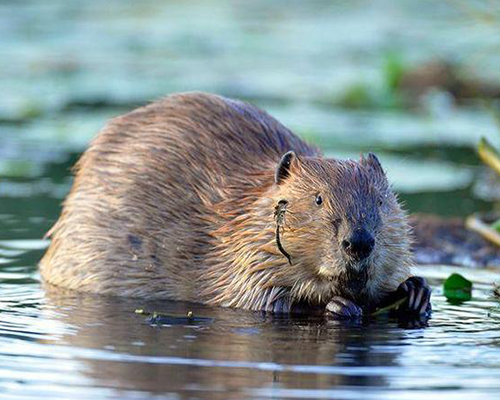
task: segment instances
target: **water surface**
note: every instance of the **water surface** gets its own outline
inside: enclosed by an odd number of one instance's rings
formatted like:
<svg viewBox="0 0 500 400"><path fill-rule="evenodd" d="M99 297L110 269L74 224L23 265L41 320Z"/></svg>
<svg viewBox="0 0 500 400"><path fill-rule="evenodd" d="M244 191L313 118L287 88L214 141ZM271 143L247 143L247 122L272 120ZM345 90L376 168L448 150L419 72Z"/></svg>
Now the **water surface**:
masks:
<svg viewBox="0 0 500 400"><path fill-rule="evenodd" d="M493 399L500 395L500 306L492 296L491 281L499 276L487 271L463 273L476 280L473 300L459 305L448 304L440 290L441 279L452 269L433 267L429 274L434 287L432 318L421 326L383 317L362 323L342 322L313 318L285 318L237 310L205 307L193 304L117 299L42 290L32 266L3 269L0 282L2 297L0 305L0 389L8 398L153 398L160 395L164 398L264 398L413 399L418 398ZM183 317L190 311L203 320L190 323L173 317L167 326L150 324L145 316L133 313L138 308L156 310L169 315ZM16 257L16 247L4 242L0 251L5 258ZM427 268L417 272L426 274ZM25 246L36 247L32 242Z"/></svg>

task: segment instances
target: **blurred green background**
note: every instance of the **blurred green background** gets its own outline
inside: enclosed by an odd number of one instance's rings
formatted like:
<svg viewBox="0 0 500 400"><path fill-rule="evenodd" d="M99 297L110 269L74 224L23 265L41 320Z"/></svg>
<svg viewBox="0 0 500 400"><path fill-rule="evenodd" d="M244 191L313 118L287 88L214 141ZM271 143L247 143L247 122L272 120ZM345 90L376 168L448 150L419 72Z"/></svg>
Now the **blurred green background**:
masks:
<svg viewBox="0 0 500 400"><path fill-rule="evenodd" d="M473 211L490 209L498 194L493 180L477 159L474 148L482 134L498 145L500 137L494 116L500 92L500 2L494 1L365 0L343 1L224 1L202 0L166 1L132 1L4 0L0 2L0 203L1 239L40 238L56 218L71 181L70 167L107 119L176 91L202 90L251 101L271 113L300 136L319 145L329 157L358 157L360 152L373 151L379 154L395 187L411 212L430 212L445 215L465 215Z"/></svg>

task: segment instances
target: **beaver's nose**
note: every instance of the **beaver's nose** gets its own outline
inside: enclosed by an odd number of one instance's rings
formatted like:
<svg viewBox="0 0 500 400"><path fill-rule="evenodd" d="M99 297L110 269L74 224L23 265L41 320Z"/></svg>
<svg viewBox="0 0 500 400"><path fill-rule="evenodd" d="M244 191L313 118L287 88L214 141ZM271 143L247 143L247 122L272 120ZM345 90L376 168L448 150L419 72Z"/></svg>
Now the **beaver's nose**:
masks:
<svg viewBox="0 0 500 400"><path fill-rule="evenodd" d="M346 253L353 258L357 260L361 260L367 258L371 253L375 245L375 241L373 237L369 232L364 229L358 229L353 233L349 239L344 239L342 242L342 247Z"/></svg>

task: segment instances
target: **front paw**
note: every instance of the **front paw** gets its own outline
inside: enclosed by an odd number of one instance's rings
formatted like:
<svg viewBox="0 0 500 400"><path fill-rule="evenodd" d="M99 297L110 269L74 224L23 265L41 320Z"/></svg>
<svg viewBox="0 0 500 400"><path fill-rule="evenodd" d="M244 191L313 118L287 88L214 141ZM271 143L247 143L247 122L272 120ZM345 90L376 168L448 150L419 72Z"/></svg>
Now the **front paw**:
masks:
<svg viewBox="0 0 500 400"><path fill-rule="evenodd" d="M409 278L398 287L397 292L404 294L408 298L398 310L399 311L407 311L413 314L421 315L430 313L431 309L430 299L431 293L431 289L424 278L415 276Z"/></svg>
<svg viewBox="0 0 500 400"><path fill-rule="evenodd" d="M343 298L338 296L332 298L326 307L326 314L332 316L338 319L357 319L361 318L363 313L361 308L353 302L349 300Z"/></svg>
<svg viewBox="0 0 500 400"><path fill-rule="evenodd" d="M300 315L317 316L322 315L324 311L324 307L316 306L307 303L301 302L291 302L289 298L285 297L286 298L280 298L276 300L271 304L267 307L266 307L264 311L272 313L276 315Z"/></svg>

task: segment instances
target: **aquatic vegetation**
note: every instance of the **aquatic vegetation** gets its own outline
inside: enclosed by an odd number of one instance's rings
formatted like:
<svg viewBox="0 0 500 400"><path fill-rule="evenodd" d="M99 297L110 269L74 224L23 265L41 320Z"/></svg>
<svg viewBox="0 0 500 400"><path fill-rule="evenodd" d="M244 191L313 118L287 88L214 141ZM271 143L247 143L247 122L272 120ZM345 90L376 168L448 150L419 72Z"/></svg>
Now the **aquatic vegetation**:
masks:
<svg viewBox="0 0 500 400"><path fill-rule="evenodd" d="M500 154L496 148L484 137L480 141L478 147L478 153L482 161L500 175Z"/></svg>
<svg viewBox="0 0 500 400"><path fill-rule="evenodd" d="M492 221L486 221L486 217L476 214L468 217L466 221L466 226L470 229L475 231L482 235L486 239L500 247L500 218L495 219ZM482 137L477 148L477 152L481 160L489 167L499 175L500 175L500 152L484 137ZM500 119L498 113L494 112L493 114L500 129Z"/></svg>
<svg viewBox="0 0 500 400"><path fill-rule="evenodd" d="M381 81L379 85L375 82L359 81L348 85L342 93L331 101L332 105L334 106L352 109L406 109L410 108L411 103L405 95L399 90L401 81L408 69L403 62L401 56L394 52L386 54L380 66Z"/></svg>
<svg viewBox="0 0 500 400"><path fill-rule="evenodd" d="M472 297L472 282L468 280L464 277L457 273L453 273L443 282L444 295L449 301L456 302L461 302L470 300Z"/></svg>

